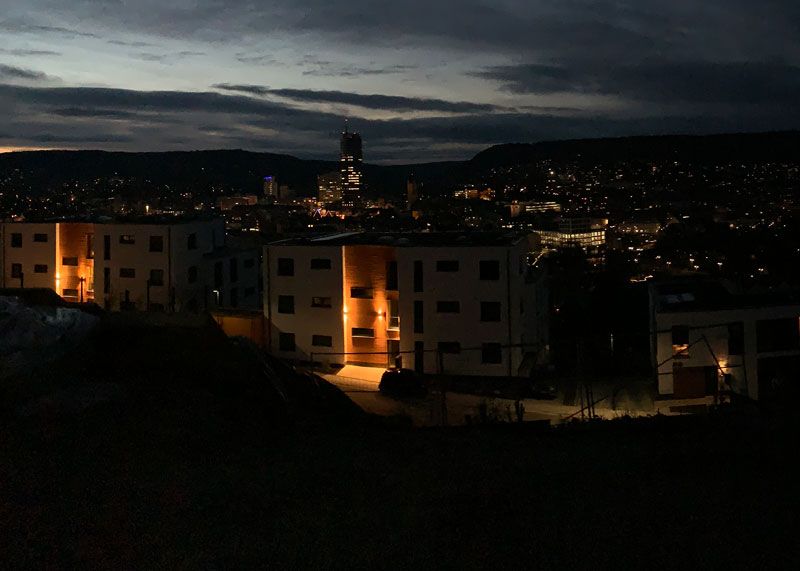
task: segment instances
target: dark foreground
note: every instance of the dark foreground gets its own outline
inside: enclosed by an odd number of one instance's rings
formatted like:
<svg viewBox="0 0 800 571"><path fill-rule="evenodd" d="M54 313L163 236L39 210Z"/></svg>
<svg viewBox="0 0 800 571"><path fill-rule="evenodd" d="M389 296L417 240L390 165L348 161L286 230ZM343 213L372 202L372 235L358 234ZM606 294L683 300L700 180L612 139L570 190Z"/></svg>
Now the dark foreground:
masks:
<svg viewBox="0 0 800 571"><path fill-rule="evenodd" d="M340 568L649 568L708 567L797 568L797 537L800 494L795 426L773 418L728 416L626 421L541 432L531 427L494 426L417 431L380 422L357 413L329 387L293 377L287 407L278 406L273 390L258 384L257 368L245 351L204 337L147 335L128 339L136 351L196 349L193 364L170 369L173 358L145 366L112 351L118 341L105 330L80 351L102 361L99 368L80 366L71 358L55 364L33 394L15 384L5 391L0 439L0 551L4 565L16 568ZM78 406L50 396L55 384L102 395L88 406ZM97 390L112 378L114 390ZM12 407L14 400L36 404Z"/></svg>

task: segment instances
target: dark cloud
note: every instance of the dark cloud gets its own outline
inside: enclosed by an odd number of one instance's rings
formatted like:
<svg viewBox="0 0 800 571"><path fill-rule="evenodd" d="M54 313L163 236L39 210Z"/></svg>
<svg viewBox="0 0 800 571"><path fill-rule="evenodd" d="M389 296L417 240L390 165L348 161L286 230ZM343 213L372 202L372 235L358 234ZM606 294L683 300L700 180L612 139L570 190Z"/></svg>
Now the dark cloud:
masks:
<svg viewBox="0 0 800 571"><path fill-rule="evenodd" d="M131 119L139 116L139 114L134 112L110 109L94 108L69 107L67 108L58 108L50 110L48 112L61 117L76 118L84 118L95 119L99 118L118 119Z"/></svg>
<svg viewBox="0 0 800 571"><path fill-rule="evenodd" d="M145 47L152 47L155 45L149 42L139 41L127 41L115 39L107 40L107 44L129 47L136 47L140 48Z"/></svg>
<svg viewBox="0 0 800 571"><path fill-rule="evenodd" d="M33 56L58 56L63 55L59 52L51 50L18 49L10 49L0 48L0 54L4 54L9 55L22 57Z"/></svg>
<svg viewBox="0 0 800 571"><path fill-rule="evenodd" d="M465 102L454 102L430 98L416 98L375 94L361 94L336 91L326 91L291 89L271 89L265 86L247 85L216 84L212 87L225 91L243 93L261 96L270 95L306 103L327 103L349 105L378 110L407 111L429 111L453 113L470 113L491 112L501 109L495 105Z"/></svg>
<svg viewBox="0 0 800 571"><path fill-rule="evenodd" d="M44 34L50 34L70 38L95 38L99 37L97 34L60 26L40 25L34 24L24 21L5 20L0 22L0 30L13 33Z"/></svg>
<svg viewBox="0 0 800 571"><path fill-rule="evenodd" d="M337 66L328 61L323 63L319 63L317 69L308 69L303 71L303 75L307 76L322 77L349 77L372 76L400 74L417 68L416 66L404 65L393 65L382 67Z"/></svg>
<svg viewBox="0 0 800 571"><path fill-rule="evenodd" d="M21 68L4 64L0 64L0 79L5 80L9 79L12 80L24 80L39 81L48 79L47 75L41 72L33 70Z"/></svg>

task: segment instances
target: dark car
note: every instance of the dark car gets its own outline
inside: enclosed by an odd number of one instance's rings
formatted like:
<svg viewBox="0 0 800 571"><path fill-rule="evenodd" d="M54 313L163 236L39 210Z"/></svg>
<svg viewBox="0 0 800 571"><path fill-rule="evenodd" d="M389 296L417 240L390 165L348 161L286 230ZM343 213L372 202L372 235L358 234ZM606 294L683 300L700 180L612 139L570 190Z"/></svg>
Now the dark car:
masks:
<svg viewBox="0 0 800 571"><path fill-rule="evenodd" d="M383 394L395 397L423 397L427 395L427 389L423 378L417 374L414 370L408 369L396 369L387 369L383 374L379 386L379 391Z"/></svg>

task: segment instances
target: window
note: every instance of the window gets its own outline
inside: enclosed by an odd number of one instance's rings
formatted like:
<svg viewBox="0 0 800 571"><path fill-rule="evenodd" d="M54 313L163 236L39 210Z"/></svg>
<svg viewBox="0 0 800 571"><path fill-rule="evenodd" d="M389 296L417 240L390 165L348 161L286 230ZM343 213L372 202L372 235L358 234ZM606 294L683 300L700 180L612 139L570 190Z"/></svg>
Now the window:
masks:
<svg viewBox="0 0 800 571"><path fill-rule="evenodd" d="M111 235L104 235L104 260L111 260Z"/></svg>
<svg viewBox="0 0 800 571"><path fill-rule="evenodd" d="M757 348L757 352L767 352L793 350L800 348L800 321L797 316L791 318L764 320L760 320L756 322Z"/></svg>
<svg viewBox="0 0 800 571"><path fill-rule="evenodd" d="M187 249L189 250L193 250L197 249L197 235L196 233L192 233L187 236Z"/></svg>
<svg viewBox="0 0 800 571"><path fill-rule="evenodd" d="M424 308L423 301L419 300L414 300L414 321L413 325L414 333L424 333Z"/></svg>
<svg viewBox="0 0 800 571"><path fill-rule="evenodd" d="M244 259L243 266L245 269L250 269L254 267L255 265L255 260L254 258L250 258L245 260Z"/></svg>
<svg viewBox="0 0 800 571"><path fill-rule="evenodd" d="M310 270L330 270L332 266L332 263L330 259L316 258L315 259L311 259L310 264Z"/></svg>
<svg viewBox="0 0 800 571"><path fill-rule="evenodd" d="M255 294L255 288L253 287L248 287L244 289L244 297L250 297Z"/></svg>
<svg viewBox="0 0 800 571"><path fill-rule="evenodd" d="M43 243L47 243L48 241L48 235L44 233L35 233L33 236L33 240L34 242Z"/></svg>
<svg viewBox="0 0 800 571"><path fill-rule="evenodd" d="M111 269L106 266L103 270L103 293L106 294L110 293L111 284Z"/></svg>
<svg viewBox="0 0 800 571"><path fill-rule="evenodd" d="M119 274L120 278L135 278L135 269L133 268L120 268Z"/></svg>
<svg viewBox="0 0 800 571"><path fill-rule="evenodd" d="M229 261L229 275L231 283L234 283L238 281L238 260L235 258L231 258Z"/></svg>
<svg viewBox="0 0 800 571"><path fill-rule="evenodd" d="M278 295L278 313L285 314L295 314L295 303L294 296L288 295Z"/></svg>
<svg viewBox="0 0 800 571"><path fill-rule="evenodd" d="M729 334L728 339L728 355L744 355L744 330L743 323L739 322L730 324L729 323L728 330Z"/></svg>
<svg viewBox="0 0 800 571"><path fill-rule="evenodd" d="M62 292L62 297L68 298L79 298L79 290L75 289L63 289Z"/></svg>
<svg viewBox="0 0 800 571"><path fill-rule="evenodd" d="M189 284L190 283L194 283L197 281L198 275L198 269L196 266L192 266L188 268L187 276Z"/></svg>
<svg viewBox="0 0 800 571"><path fill-rule="evenodd" d="M22 268L22 264L20 263L13 263L11 266L11 277L17 279L22 278L23 274Z"/></svg>
<svg viewBox="0 0 800 571"><path fill-rule="evenodd" d="M362 299L373 299L373 288L357 287L351 287L351 293L350 291L351 298Z"/></svg>
<svg viewBox="0 0 800 571"><path fill-rule="evenodd" d="M329 297L312 297L312 301L311 306L317 308L332 308L332 299Z"/></svg>
<svg viewBox="0 0 800 571"><path fill-rule="evenodd" d="M502 364L502 348L500 343L482 343L482 364Z"/></svg>
<svg viewBox="0 0 800 571"><path fill-rule="evenodd" d="M437 313L460 313L460 302L456 301L437 301Z"/></svg>
<svg viewBox="0 0 800 571"><path fill-rule="evenodd" d="M680 325L678 326L673 326L671 334L672 336L673 357L677 359L685 359L689 358L688 347L689 349L689 327Z"/></svg>
<svg viewBox="0 0 800 571"><path fill-rule="evenodd" d="M461 351L460 342L438 342L438 352L445 354L459 354Z"/></svg>
<svg viewBox="0 0 800 571"><path fill-rule="evenodd" d="M386 263L386 290L391 291L398 291L398 269L396 261L390 261Z"/></svg>
<svg viewBox="0 0 800 571"><path fill-rule="evenodd" d="M95 258L94 245L94 234L86 234L87 241L87 245L86 258L91 260Z"/></svg>
<svg viewBox="0 0 800 571"><path fill-rule="evenodd" d="M423 261L414 261L414 267L413 274L414 292L424 292L423 273Z"/></svg>
<svg viewBox="0 0 800 571"><path fill-rule="evenodd" d="M78 257L62 257L62 265L65 266L78 266Z"/></svg>
<svg viewBox="0 0 800 571"><path fill-rule="evenodd" d="M149 236L149 252L163 252L164 243L163 236Z"/></svg>
<svg viewBox="0 0 800 571"><path fill-rule="evenodd" d="M34 273L38 273L43 274L48 272L48 266L45 264L38 264L34 265Z"/></svg>
<svg viewBox="0 0 800 571"><path fill-rule="evenodd" d="M160 269L151 269L150 272L149 285L154 286L164 286L164 271Z"/></svg>
<svg viewBox="0 0 800 571"><path fill-rule="evenodd" d="M436 262L436 272L459 272L459 262L456 260L440 260Z"/></svg>
<svg viewBox="0 0 800 571"><path fill-rule="evenodd" d="M374 338L375 334L374 329L370 328L361 328L354 327L352 330L352 337L365 338Z"/></svg>
<svg viewBox="0 0 800 571"><path fill-rule="evenodd" d="M289 277L294 276L294 258L278 258L277 276L282 276Z"/></svg>
<svg viewBox="0 0 800 571"><path fill-rule="evenodd" d="M295 339L295 333L288 333L281 332L279 335L279 350L289 352L294 352L296 348Z"/></svg>
<svg viewBox="0 0 800 571"><path fill-rule="evenodd" d="M134 245L135 243L135 235L124 234L119 236L119 243L125 245Z"/></svg>
<svg viewBox="0 0 800 571"><path fill-rule="evenodd" d="M389 321L388 319L387 329L392 330L399 330L400 325L399 308L399 304L398 300L388 300L389 310Z"/></svg>
<svg viewBox="0 0 800 571"><path fill-rule="evenodd" d="M221 288L224 282L223 269L223 262L215 262L214 271L214 284L216 288Z"/></svg>
<svg viewBox="0 0 800 571"><path fill-rule="evenodd" d="M480 280L500 280L500 262L496 260L481 260L479 266Z"/></svg>
<svg viewBox="0 0 800 571"><path fill-rule="evenodd" d="M481 302L481 322L497 322L501 321L501 302Z"/></svg>
<svg viewBox="0 0 800 571"><path fill-rule="evenodd" d="M21 248L22 246L22 234L20 233L12 233L11 236L11 247L14 248Z"/></svg>
<svg viewBox="0 0 800 571"><path fill-rule="evenodd" d="M321 347L332 347L332 336L320 335L312 335L312 346Z"/></svg>

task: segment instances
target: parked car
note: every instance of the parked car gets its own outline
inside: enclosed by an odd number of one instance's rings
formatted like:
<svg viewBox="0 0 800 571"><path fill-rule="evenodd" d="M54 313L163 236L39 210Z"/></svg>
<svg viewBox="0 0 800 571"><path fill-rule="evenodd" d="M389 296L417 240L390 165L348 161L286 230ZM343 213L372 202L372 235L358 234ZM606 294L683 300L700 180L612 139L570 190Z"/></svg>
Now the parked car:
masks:
<svg viewBox="0 0 800 571"><path fill-rule="evenodd" d="M406 369L392 368L385 371L382 376L379 386L379 391L383 394L395 397L423 397L427 395L427 388L424 379L412 369Z"/></svg>

